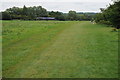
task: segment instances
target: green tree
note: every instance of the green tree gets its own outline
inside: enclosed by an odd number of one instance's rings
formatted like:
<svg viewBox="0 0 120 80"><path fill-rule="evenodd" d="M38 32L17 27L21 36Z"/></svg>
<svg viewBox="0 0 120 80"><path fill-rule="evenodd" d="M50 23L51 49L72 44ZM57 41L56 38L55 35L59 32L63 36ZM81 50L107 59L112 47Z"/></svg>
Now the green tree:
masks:
<svg viewBox="0 0 120 80"><path fill-rule="evenodd" d="M76 11L69 11L68 15L68 19L71 20L77 20L77 15Z"/></svg>
<svg viewBox="0 0 120 80"><path fill-rule="evenodd" d="M27 15L28 11L27 13L27 8L24 4L23 11L23 15Z"/></svg>
<svg viewBox="0 0 120 80"><path fill-rule="evenodd" d="M2 12L2 20L11 20L12 18L10 14L6 11L4 12Z"/></svg>
<svg viewBox="0 0 120 80"><path fill-rule="evenodd" d="M113 27L118 28L119 30L120 26L120 1L118 0L113 2L115 3L111 5L111 4L105 9L101 9L101 13L98 13L96 16L95 21L98 22L104 23L107 24L109 23L113 25Z"/></svg>
<svg viewBox="0 0 120 80"><path fill-rule="evenodd" d="M120 28L120 1L117 2L116 2L112 5L110 5L105 11L106 15L105 15L108 21L110 21L113 25L114 27L119 28Z"/></svg>
<svg viewBox="0 0 120 80"><path fill-rule="evenodd" d="M58 12L57 10L57 12L51 11L50 13L49 11L49 16L52 17L54 17L58 20L65 20L65 16L62 12Z"/></svg>

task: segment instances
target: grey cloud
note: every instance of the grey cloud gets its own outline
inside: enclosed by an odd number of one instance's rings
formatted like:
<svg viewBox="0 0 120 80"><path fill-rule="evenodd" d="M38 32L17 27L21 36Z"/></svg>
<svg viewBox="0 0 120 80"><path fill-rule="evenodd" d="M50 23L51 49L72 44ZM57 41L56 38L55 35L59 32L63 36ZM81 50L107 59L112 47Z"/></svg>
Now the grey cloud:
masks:
<svg viewBox="0 0 120 80"><path fill-rule="evenodd" d="M14 7L12 6L23 7L24 5L29 6L39 6L39 5L45 8L50 11L54 10L52 11L56 10L54 11L68 12L70 10L74 10L78 12L83 11L88 11L92 12L90 11L97 12L99 11L99 8L105 8L107 4L108 4L110 3L102 2L3 2L2 5L2 7L0 11L5 10L7 8Z"/></svg>

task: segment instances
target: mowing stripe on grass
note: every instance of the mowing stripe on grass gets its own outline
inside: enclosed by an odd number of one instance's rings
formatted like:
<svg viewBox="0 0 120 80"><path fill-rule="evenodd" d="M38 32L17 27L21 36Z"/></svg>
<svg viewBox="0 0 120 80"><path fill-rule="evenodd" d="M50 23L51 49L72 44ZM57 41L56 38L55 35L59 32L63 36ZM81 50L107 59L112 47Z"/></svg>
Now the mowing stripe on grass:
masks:
<svg viewBox="0 0 120 80"><path fill-rule="evenodd" d="M118 36L116 32L111 32L111 28L104 26L105 25L92 24L89 22L81 22L75 21L77 22L68 22L67 25L64 24L56 28L52 28L52 29L49 33L49 31L44 35L40 35L43 40L39 39L39 33L29 41L22 42L15 44L20 44L14 47L16 47L19 49L15 51L16 52L16 56L21 56L23 57L17 59L13 57L13 61L16 60L20 60L20 62L12 65L12 63L10 68L9 66L4 69L3 74L4 77L13 77L20 78L18 77L25 78L114 78L118 77L118 73L117 72L118 66L117 62L118 58L118 42L111 42L117 40L117 36ZM4 66L8 66L5 64L8 59L12 61L11 57L9 59L10 53L9 56L4 58L4 55L3 58ZM54 36L49 39L51 40L47 40L45 39L51 36L49 34L53 33L54 29L57 33L56 32ZM22 46L23 48L30 47L30 49L20 49L22 47L19 45L26 45L27 43L27 46ZM31 47L32 43L29 42L34 41L35 41L35 45ZM60 30L56 31L59 27L64 27ZM42 45L38 43L42 42ZM41 36L46 36L48 37L43 37ZM6 50L5 52L8 54ZM18 54L21 53L20 55Z"/></svg>

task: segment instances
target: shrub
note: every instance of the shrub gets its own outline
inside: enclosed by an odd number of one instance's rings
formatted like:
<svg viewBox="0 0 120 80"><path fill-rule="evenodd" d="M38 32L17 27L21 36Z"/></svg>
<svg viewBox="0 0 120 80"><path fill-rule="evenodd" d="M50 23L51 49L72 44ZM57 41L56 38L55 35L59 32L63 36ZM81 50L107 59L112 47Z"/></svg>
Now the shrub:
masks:
<svg viewBox="0 0 120 80"><path fill-rule="evenodd" d="M108 25L112 25L110 21L100 20L99 23L102 24Z"/></svg>

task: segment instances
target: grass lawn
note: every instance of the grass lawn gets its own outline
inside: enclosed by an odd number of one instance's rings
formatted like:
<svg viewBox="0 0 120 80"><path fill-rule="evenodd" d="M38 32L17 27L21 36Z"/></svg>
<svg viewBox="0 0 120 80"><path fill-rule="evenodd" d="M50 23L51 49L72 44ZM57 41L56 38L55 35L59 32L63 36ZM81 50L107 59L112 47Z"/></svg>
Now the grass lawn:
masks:
<svg viewBox="0 0 120 80"><path fill-rule="evenodd" d="M110 27L106 27L105 25L93 24L89 22L85 21L3 21L3 35L2 33L3 41L3 64L2 68L3 74L2 76L8 78L117 78L118 76L118 32L111 32L112 28Z"/></svg>

